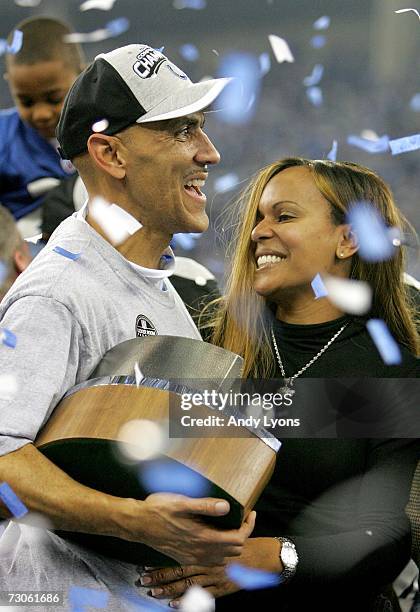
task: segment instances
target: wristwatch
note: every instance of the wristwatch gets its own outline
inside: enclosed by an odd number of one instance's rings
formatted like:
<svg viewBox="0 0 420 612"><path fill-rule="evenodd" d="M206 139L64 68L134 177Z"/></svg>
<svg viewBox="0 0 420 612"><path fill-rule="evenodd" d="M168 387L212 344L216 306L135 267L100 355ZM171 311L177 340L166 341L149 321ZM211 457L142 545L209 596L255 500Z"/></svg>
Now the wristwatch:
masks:
<svg viewBox="0 0 420 612"><path fill-rule="evenodd" d="M283 537L276 537L274 538L281 542L280 559L284 569L280 574L280 580L282 584L289 582L294 575L295 574L298 562L298 555L294 543L288 539Z"/></svg>

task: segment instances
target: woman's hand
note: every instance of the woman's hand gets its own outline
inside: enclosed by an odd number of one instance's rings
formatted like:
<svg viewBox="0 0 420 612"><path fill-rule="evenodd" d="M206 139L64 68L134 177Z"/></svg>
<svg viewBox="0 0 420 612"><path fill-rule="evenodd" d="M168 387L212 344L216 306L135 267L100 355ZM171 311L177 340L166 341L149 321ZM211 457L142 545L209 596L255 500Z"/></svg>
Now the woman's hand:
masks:
<svg viewBox="0 0 420 612"><path fill-rule="evenodd" d="M179 606L179 599L190 586L197 585L205 589L216 598L239 591L240 587L229 579L226 573L226 565L230 562L238 563L251 568L256 568L270 572L281 573L282 569L279 557L280 544L275 538L249 538L243 548L243 553L238 558L227 560L223 565L210 567L193 565L154 569L150 568L146 571L142 571L137 585L150 587L152 595L157 598L171 598L170 606L175 608Z"/></svg>

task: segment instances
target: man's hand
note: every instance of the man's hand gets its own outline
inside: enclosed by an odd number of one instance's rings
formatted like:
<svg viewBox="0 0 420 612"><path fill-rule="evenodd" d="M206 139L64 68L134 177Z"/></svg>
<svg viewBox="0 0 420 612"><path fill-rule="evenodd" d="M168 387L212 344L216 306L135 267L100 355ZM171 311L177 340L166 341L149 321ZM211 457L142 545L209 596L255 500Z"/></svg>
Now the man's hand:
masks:
<svg viewBox="0 0 420 612"><path fill-rule="evenodd" d="M198 565L213 566L222 565L227 558L241 555L244 544L252 532L255 522L255 512L251 513L238 530L222 530L206 525L199 517L221 516L229 513L229 503L223 500L212 498L192 498L181 495L165 493L157 493L149 496L142 502L131 500L137 506L131 506L130 516L126 516L122 525L123 535L118 536L131 541L140 541L169 556L184 565Z"/></svg>
<svg viewBox="0 0 420 612"><path fill-rule="evenodd" d="M171 598L171 607L178 607L180 598L190 586L197 585L210 592L215 598L227 595L239 591L240 587L229 579L226 573L226 563L216 567L209 567L194 565L155 569L149 568L145 572L139 566L140 576L137 586L146 586L152 589L151 594L157 598ZM241 556L233 561L251 568L261 569L269 572L280 573L283 569L279 557L280 542L272 538L249 538L245 544Z"/></svg>

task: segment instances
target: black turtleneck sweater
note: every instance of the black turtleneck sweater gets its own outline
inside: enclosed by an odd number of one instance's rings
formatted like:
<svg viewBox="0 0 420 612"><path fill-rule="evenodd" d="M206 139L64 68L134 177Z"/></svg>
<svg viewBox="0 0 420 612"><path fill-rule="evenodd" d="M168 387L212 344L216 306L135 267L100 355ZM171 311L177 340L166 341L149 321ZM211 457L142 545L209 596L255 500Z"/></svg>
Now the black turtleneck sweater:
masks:
<svg viewBox="0 0 420 612"><path fill-rule="evenodd" d="M289 584L263 590L237 593L217 600L216 610L252 609L300 612L318 608L324 611L357 612L373 611L374 600L383 587L393 581L409 560L411 540L409 523L404 511L416 462L420 457L418 440L402 439L340 439L283 438L274 474L256 506L257 520L253 537L274 536L290 537L295 543L299 556L298 572ZM360 377L383 378L389 377L414 378L419 376L419 361L401 346L403 360L400 366L385 366L363 323L343 317L331 322L314 325L295 325L274 321L274 331L287 376L291 376L306 364L348 320L348 326L325 352L302 376L309 377ZM275 377L281 377L279 368Z"/></svg>

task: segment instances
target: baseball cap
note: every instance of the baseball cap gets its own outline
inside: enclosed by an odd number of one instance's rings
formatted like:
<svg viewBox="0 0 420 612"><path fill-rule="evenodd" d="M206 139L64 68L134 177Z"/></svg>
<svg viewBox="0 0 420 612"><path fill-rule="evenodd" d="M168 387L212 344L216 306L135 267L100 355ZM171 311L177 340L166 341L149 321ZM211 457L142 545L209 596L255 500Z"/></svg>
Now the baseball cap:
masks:
<svg viewBox="0 0 420 612"><path fill-rule="evenodd" d="M67 94L56 130L56 135L60 145L59 152L63 159L70 159L87 150L87 140L93 132L92 127L96 122L106 119L107 127L101 132L110 136L133 124L170 119L182 116L199 111L211 104L231 79L227 78L214 79L193 83L188 76L159 51L145 44L131 44L106 53L99 54L90 66L79 75Z"/></svg>

